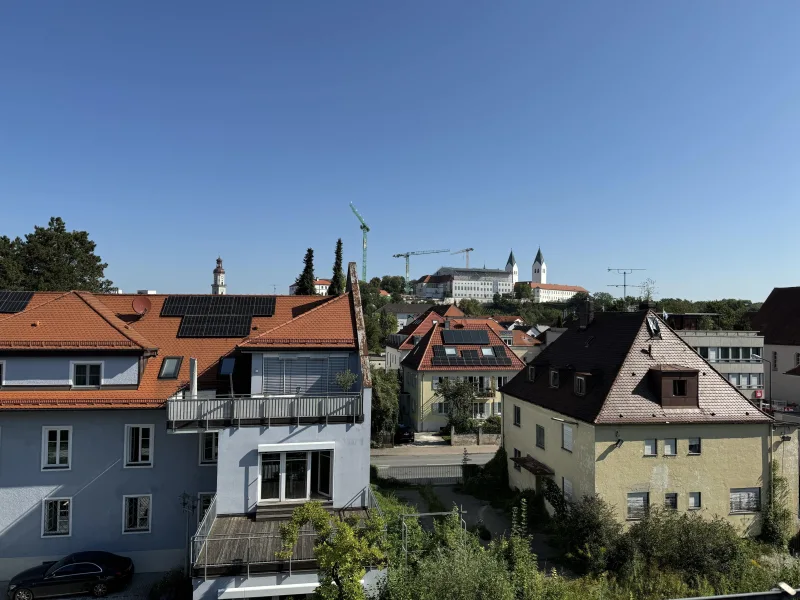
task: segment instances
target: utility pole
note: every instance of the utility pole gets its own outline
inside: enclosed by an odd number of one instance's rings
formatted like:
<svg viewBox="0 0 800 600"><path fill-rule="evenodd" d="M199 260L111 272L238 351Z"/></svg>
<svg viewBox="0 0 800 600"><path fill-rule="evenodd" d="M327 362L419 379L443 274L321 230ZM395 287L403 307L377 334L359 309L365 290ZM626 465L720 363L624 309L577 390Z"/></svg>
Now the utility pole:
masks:
<svg viewBox="0 0 800 600"><path fill-rule="evenodd" d="M639 268L607 268L608 272L614 271L619 274L623 274L623 303L627 297L627 275L631 274L635 271L642 271L647 269ZM612 287L620 287L618 286L609 286Z"/></svg>

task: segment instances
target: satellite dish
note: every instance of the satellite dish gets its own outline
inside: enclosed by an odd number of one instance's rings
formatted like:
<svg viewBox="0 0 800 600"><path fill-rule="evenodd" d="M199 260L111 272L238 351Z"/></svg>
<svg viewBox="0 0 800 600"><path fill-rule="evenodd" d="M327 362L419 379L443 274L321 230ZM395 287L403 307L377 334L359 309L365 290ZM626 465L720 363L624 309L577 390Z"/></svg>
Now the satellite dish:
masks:
<svg viewBox="0 0 800 600"><path fill-rule="evenodd" d="M147 313L151 308L151 303L150 299L145 296L137 295L132 302L132 308L135 313L141 316Z"/></svg>

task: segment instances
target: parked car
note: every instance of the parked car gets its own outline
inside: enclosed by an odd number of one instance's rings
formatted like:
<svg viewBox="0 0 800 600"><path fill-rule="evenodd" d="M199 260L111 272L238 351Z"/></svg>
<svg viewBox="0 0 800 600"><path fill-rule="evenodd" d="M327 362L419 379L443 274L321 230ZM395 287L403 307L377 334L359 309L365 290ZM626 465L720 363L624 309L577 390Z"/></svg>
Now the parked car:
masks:
<svg viewBox="0 0 800 600"><path fill-rule="evenodd" d="M47 562L22 572L11 579L7 590L8 600L30 600L70 595L91 594L96 597L103 597L111 590L121 588L130 581L134 573L134 566L131 559L103 551L89 551L71 554L56 562Z"/></svg>
<svg viewBox="0 0 800 600"><path fill-rule="evenodd" d="M415 436L413 429L406 425L399 424L396 429L394 441L396 443L409 443L414 442Z"/></svg>

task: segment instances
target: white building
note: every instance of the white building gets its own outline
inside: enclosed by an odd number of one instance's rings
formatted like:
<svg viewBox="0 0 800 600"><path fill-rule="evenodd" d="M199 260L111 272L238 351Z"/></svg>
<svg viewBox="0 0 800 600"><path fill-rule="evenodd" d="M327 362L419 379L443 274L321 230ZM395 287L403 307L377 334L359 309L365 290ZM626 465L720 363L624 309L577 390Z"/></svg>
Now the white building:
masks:
<svg viewBox="0 0 800 600"><path fill-rule="evenodd" d="M774 288L758 312L751 320L752 328L758 330L764 337L764 353L762 357L766 361L765 393L766 399L779 407L791 404L800 404L800 377L796 376L800 362L800 287Z"/></svg>
<svg viewBox="0 0 800 600"><path fill-rule="evenodd" d="M579 292L588 293L586 289L580 286L547 283L547 266L540 248L539 248L535 257L531 270L532 278L530 282L524 282L530 284L532 290L532 294L531 298L533 302L557 302L555 303L565 302Z"/></svg>
<svg viewBox="0 0 800 600"><path fill-rule="evenodd" d="M216 261L217 265L213 271L212 295L226 295L225 272L224 268L222 266L222 260L219 256Z"/></svg>
<svg viewBox="0 0 800 600"><path fill-rule="evenodd" d="M512 291L514 286L519 280L519 275L517 263L512 250L510 253L505 269L508 273L509 271L512 275Z"/></svg>
<svg viewBox="0 0 800 600"><path fill-rule="evenodd" d="M315 289L317 295L327 295L329 286L331 285L331 280L323 279L318 279L314 281ZM289 289L290 295L296 295L297 288L297 284L292 284Z"/></svg>

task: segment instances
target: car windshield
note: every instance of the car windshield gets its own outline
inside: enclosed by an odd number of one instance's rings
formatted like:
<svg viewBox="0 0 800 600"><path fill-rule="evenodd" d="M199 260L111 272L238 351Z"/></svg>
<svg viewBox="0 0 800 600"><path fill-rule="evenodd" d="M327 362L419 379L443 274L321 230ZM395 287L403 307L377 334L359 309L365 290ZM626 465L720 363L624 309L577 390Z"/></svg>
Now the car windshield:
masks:
<svg viewBox="0 0 800 600"><path fill-rule="evenodd" d="M47 571L45 575L48 576L52 575L55 571L64 566L72 562L71 555L63 558L51 566Z"/></svg>

